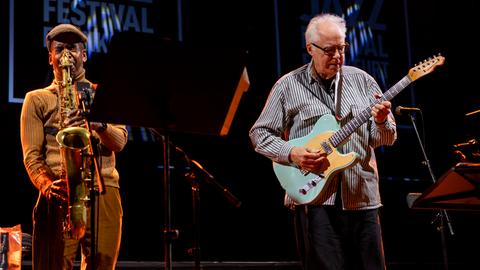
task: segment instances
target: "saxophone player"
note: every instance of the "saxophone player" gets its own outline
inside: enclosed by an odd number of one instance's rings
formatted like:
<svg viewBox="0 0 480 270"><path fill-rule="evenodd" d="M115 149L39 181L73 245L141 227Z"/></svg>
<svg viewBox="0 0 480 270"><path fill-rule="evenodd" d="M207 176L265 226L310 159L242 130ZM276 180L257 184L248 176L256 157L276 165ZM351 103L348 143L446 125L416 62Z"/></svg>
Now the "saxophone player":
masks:
<svg viewBox="0 0 480 270"><path fill-rule="evenodd" d="M27 92L22 108L20 123L24 165L32 183L40 192L33 210L32 269L41 270L73 269L75 259L81 259L81 269L115 269L120 247L122 224L122 206L119 191L119 176L115 162L115 153L121 151L127 142L128 136L126 127L122 125L92 122L86 125L85 117L78 105L65 104L68 92L77 90L77 83L87 84L93 90L96 85L87 80L84 65L87 60L86 46L87 36L77 27L70 24L59 24L46 34L46 46L48 50L48 61L53 71L54 77L50 85ZM65 178L61 146L56 139L56 135L66 127L88 127L88 135L94 138L95 144L89 146L97 150L96 160L98 165L96 172L100 174L105 191L96 195L94 202L86 203L86 232L76 236L65 232L65 214L69 199L68 183ZM96 205L95 213L98 218L95 223L95 239L90 238L90 205ZM94 267L91 264L91 241L95 241ZM76 258L79 250L82 258ZM67 61L67 65L61 61Z"/></svg>

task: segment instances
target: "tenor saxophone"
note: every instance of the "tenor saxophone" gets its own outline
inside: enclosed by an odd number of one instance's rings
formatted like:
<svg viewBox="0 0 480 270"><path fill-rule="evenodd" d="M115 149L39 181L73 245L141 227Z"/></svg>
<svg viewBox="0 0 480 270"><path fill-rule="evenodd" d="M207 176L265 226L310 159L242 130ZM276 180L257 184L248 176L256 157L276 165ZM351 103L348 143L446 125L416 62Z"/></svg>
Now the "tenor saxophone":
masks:
<svg viewBox="0 0 480 270"><path fill-rule="evenodd" d="M65 234L74 239L79 239L84 236L86 232L87 214L90 199L89 196L88 184L91 180L90 159L91 155L90 150L90 132L84 127L66 127L64 123L68 116L73 111L80 110L79 101L79 96L76 89L72 84L71 69L72 65L70 52L65 49L60 59L60 65L63 77L59 88L60 94L59 110L60 118L60 129L56 136L56 139L60 146L61 164L61 179L65 179L66 183L68 197L66 201L66 205L62 206L64 212L63 219L63 229Z"/></svg>

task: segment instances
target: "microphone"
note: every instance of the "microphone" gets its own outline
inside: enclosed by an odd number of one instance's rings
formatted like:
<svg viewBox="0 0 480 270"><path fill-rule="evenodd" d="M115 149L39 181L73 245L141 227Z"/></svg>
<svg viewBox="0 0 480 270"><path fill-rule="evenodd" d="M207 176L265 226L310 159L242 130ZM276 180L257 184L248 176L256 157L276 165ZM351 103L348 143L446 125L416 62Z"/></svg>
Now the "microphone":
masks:
<svg viewBox="0 0 480 270"><path fill-rule="evenodd" d="M414 112L421 111L421 109L413 107L409 107L397 106L395 110L395 114L400 116L401 115L405 112L409 113Z"/></svg>
<svg viewBox="0 0 480 270"><path fill-rule="evenodd" d="M191 160L191 163L198 169L203 172L203 173L206 177L204 179L214 185L218 190L222 192L226 199L238 209L241 205L241 201L234 196L228 189L222 186L219 182L215 181L215 180L214 176L209 173L200 163L195 160Z"/></svg>
<svg viewBox="0 0 480 270"><path fill-rule="evenodd" d="M199 171L201 171L210 179L214 179L213 175L211 175L208 171L204 169L202 165L198 162L194 160L190 160L196 167L197 168L201 170Z"/></svg>
<svg viewBox="0 0 480 270"><path fill-rule="evenodd" d="M454 144L453 147L456 148L466 147L475 145L479 142L476 141L478 140L472 139L468 141L463 143Z"/></svg>

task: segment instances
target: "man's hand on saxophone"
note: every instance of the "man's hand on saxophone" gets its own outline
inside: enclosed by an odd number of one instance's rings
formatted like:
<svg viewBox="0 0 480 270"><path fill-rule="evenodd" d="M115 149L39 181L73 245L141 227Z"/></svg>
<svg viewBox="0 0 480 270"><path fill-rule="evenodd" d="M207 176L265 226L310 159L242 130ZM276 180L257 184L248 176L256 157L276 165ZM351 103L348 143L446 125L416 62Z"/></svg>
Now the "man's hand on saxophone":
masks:
<svg viewBox="0 0 480 270"><path fill-rule="evenodd" d="M72 110L67 113L67 117L64 119L63 118L63 123L64 127L85 127L85 118L81 112L80 110Z"/></svg>
<svg viewBox="0 0 480 270"><path fill-rule="evenodd" d="M58 205L62 205L66 203L67 203L68 198L68 194L66 180L62 179L59 179L54 181L44 190L44 194L48 200Z"/></svg>
<svg viewBox="0 0 480 270"><path fill-rule="evenodd" d="M85 117L81 111L79 110L73 110L68 113L66 118L63 123L65 127L85 127ZM90 129L98 132L99 133L103 132L107 128L107 124L99 122L90 122Z"/></svg>

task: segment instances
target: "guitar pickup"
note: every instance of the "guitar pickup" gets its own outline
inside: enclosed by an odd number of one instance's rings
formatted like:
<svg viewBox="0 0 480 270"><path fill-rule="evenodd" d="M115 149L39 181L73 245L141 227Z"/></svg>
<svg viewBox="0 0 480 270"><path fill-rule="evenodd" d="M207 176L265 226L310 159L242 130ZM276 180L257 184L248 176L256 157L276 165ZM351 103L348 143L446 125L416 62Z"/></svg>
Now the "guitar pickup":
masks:
<svg viewBox="0 0 480 270"><path fill-rule="evenodd" d="M319 174L319 175L308 182L301 188L299 189L299 193L303 195L305 195L309 192L308 191L317 186L318 183L324 179L324 174Z"/></svg>

